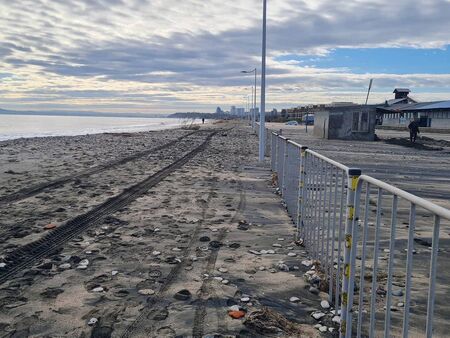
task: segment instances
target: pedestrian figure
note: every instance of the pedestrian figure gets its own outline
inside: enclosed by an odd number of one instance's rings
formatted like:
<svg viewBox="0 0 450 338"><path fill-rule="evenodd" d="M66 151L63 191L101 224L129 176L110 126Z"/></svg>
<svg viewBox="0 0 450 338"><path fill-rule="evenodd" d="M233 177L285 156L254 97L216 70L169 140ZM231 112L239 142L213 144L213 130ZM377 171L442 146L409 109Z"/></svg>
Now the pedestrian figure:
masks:
<svg viewBox="0 0 450 338"><path fill-rule="evenodd" d="M418 121L414 120L408 125L408 127L410 131L410 141L411 143L415 143L416 142L417 134L420 133Z"/></svg>
<svg viewBox="0 0 450 338"><path fill-rule="evenodd" d="M202 124L206 123L205 122L205 119L203 117L202 119Z"/></svg>

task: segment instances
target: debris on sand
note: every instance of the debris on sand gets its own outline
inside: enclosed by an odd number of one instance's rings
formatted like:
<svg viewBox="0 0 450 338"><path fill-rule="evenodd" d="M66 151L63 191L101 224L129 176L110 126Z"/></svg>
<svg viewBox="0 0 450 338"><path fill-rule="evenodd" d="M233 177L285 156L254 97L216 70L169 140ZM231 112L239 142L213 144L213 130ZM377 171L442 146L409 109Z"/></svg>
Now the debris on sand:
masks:
<svg viewBox="0 0 450 338"><path fill-rule="evenodd" d="M229 311L228 314L231 318L235 319L239 319L245 317L245 312L240 310L236 311Z"/></svg>
<svg viewBox="0 0 450 338"><path fill-rule="evenodd" d="M300 325L290 321L281 315L274 311L268 308L264 308L261 310L253 311L248 315L246 320L244 321L244 325L260 334L282 333L285 335L299 336L304 333Z"/></svg>
<svg viewBox="0 0 450 338"><path fill-rule="evenodd" d="M88 325L91 326L95 325L98 321L98 319L94 317L92 318L88 321Z"/></svg>
<svg viewBox="0 0 450 338"><path fill-rule="evenodd" d="M50 230L56 228L56 224L52 223L50 223L44 226L44 230Z"/></svg>

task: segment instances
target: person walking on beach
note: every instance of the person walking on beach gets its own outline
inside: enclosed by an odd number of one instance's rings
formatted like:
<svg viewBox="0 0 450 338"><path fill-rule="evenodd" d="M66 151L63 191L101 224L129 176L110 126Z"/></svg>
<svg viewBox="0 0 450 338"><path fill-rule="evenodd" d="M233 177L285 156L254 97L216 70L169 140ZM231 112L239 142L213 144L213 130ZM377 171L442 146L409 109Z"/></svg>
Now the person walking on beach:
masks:
<svg viewBox="0 0 450 338"><path fill-rule="evenodd" d="M202 119L202 124L206 123L205 122L205 119L203 117Z"/></svg>
<svg viewBox="0 0 450 338"><path fill-rule="evenodd" d="M417 134L420 133L419 126L418 122L415 120L413 120L408 126L410 133L410 141L411 143L415 143L416 142Z"/></svg>

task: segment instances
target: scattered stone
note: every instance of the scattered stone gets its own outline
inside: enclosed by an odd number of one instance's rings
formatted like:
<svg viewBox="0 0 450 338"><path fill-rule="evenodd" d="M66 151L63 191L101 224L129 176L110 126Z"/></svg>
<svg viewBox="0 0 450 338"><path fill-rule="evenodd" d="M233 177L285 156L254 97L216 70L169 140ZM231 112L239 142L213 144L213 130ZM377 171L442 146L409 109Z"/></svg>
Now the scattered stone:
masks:
<svg viewBox="0 0 450 338"><path fill-rule="evenodd" d="M104 288L102 287L96 287L91 290L93 292L103 292L104 290Z"/></svg>
<svg viewBox="0 0 450 338"><path fill-rule="evenodd" d="M256 255L261 255L261 252L254 250L249 250L248 252L253 254Z"/></svg>
<svg viewBox="0 0 450 338"><path fill-rule="evenodd" d="M282 238L279 238L276 240L280 241L284 241L286 239Z"/></svg>
<svg viewBox="0 0 450 338"><path fill-rule="evenodd" d="M162 253L160 251L156 251L156 250L152 252L152 255L154 256L158 256Z"/></svg>
<svg viewBox="0 0 450 338"><path fill-rule="evenodd" d="M62 270L66 270L71 268L71 264L69 263L66 263L59 265L59 269Z"/></svg>
<svg viewBox="0 0 450 338"><path fill-rule="evenodd" d="M221 267L222 268L218 268L218 271L222 273L224 273L228 272L228 269L227 268Z"/></svg>
<svg viewBox="0 0 450 338"><path fill-rule="evenodd" d="M233 305L229 307L229 311L239 311L240 309L241 308L237 305Z"/></svg>
<svg viewBox="0 0 450 338"><path fill-rule="evenodd" d="M89 260L88 259L84 259L80 261L79 264L80 265L87 265L85 266L89 265Z"/></svg>
<svg viewBox="0 0 450 338"><path fill-rule="evenodd" d="M138 290L138 293L142 295L151 295L155 294L155 291L151 289L140 289L142 290Z"/></svg>
<svg viewBox="0 0 450 338"><path fill-rule="evenodd" d="M392 291L392 295L395 296L399 297L403 296L403 291L400 289L396 290L394 290Z"/></svg>
<svg viewBox="0 0 450 338"><path fill-rule="evenodd" d="M260 268L259 266L259 271L263 271L267 269L263 266L261 266Z"/></svg>
<svg viewBox="0 0 450 338"><path fill-rule="evenodd" d="M223 282L223 278L221 277L214 277L214 279L221 282L222 280Z"/></svg>
<svg viewBox="0 0 450 338"><path fill-rule="evenodd" d="M320 332L327 332L328 328L325 326L321 326L319 329Z"/></svg>
<svg viewBox="0 0 450 338"><path fill-rule="evenodd" d="M277 266L277 268L281 271L289 272L287 271L289 271L289 267L287 265L283 263L279 263Z"/></svg>
<svg viewBox="0 0 450 338"><path fill-rule="evenodd" d="M113 270L111 273L112 276L114 276L118 274L118 271L117 270Z"/></svg>
<svg viewBox="0 0 450 338"><path fill-rule="evenodd" d="M223 279L221 283L225 285L229 284L229 281L225 279L224 280Z"/></svg>
<svg viewBox="0 0 450 338"><path fill-rule="evenodd" d="M404 303L402 302L400 302L396 304L398 305L396 306L400 307L404 307Z"/></svg>
<svg viewBox="0 0 450 338"><path fill-rule="evenodd" d="M332 318L332 322L337 323L339 324L341 320L340 316L337 315Z"/></svg>
<svg viewBox="0 0 450 338"><path fill-rule="evenodd" d="M325 309L329 309L330 307L330 305L328 301L326 300L322 300L321 303L320 302L322 308Z"/></svg>
<svg viewBox="0 0 450 338"><path fill-rule="evenodd" d="M169 264L177 264L181 262L182 261L178 258L173 256L169 256L171 257L167 257L165 261Z"/></svg>
<svg viewBox="0 0 450 338"><path fill-rule="evenodd" d="M88 321L88 325L91 326L95 325L98 321L98 319L94 317L92 318Z"/></svg>
<svg viewBox="0 0 450 338"><path fill-rule="evenodd" d="M317 320L319 320L325 316L327 314L320 312L314 312L313 314L312 312L312 317Z"/></svg>
<svg viewBox="0 0 450 338"><path fill-rule="evenodd" d="M0 268L5 268L6 267L6 263L2 262L0 264Z"/></svg>
<svg viewBox="0 0 450 338"><path fill-rule="evenodd" d="M267 250L267 254L275 254L275 251L273 250Z"/></svg>
<svg viewBox="0 0 450 338"><path fill-rule="evenodd" d="M300 301L300 298L296 297L292 297L288 300L291 302L296 303Z"/></svg>
<svg viewBox="0 0 450 338"><path fill-rule="evenodd" d="M281 244L275 243L271 246L280 248L283 246Z"/></svg>
<svg viewBox="0 0 450 338"><path fill-rule="evenodd" d="M289 252L288 255L289 257L293 257L297 256L297 254L293 252Z"/></svg>
<svg viewBox="0 0 450 338"><path fill-rule="evenodd" d="M312 262L308 260L304 260L300 263L304 266L309 267L312 265Z"/></svg>
<svg viewBox="0 0 450 338"><path fill-rule="evenodd" d="M190 299L191 298L191 294L189 290L185 289L178 291L174 296L175 299L185 301Z"/></svg>
<svg viewBox="0 0 450 338"><path fill-rule="evenodd" d="M318 289L315 287L311 286L309 289L309 292L313 294L318 295L320 293L319 289Z"/></svg>
<svg viewBox="0 0 450 338"><path fill-rule="evenodd" d="M243 301L245 303L250 301L250 298L248 297L243 297L240 299L242 303Z"/></svg>
<svg viewBox="0 0 450 338"><path fill-rule="evenodd" d="M203 237L200 237L199 241L202 242L208 242L210 241L210 237L206 236L201 236Z"/></svg>
<svg viewBox="0 0 450 338"><path fill-rule="evenodd" d="M232 243L228 246L231 248L236 249L240 247L240 244L238 243Z"/></svg>
<svg viewBox="0 0 450 338"><path fill-rule="evenodd" d="M177 247L176 247L171 250L177 252L179 252L183 250Z"/></svg>

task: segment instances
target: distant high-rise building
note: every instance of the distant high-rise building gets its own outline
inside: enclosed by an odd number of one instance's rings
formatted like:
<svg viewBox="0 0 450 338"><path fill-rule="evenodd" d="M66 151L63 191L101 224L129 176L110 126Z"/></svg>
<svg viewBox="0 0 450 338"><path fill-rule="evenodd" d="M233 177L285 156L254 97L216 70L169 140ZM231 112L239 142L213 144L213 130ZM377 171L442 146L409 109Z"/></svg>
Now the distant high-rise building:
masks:
<svg viewBox="0 0 450 338"><path fill-rule="evenodd" d="M222 114L223 112L221 108L222 107L217 107L216 110L216 114Z"/></svg>
<svg viewBox="0 0 450 338"><path fill-rule="evenodd" d="M230 113L232 115L236 115L236 107L235 106L231 106Z"/></svg>
<svg viewBox="0 0 450 338"><path fill-rule="evenodd" d="M245 108L236 108L236 115L240 116L244 116L245 114Z"/></svg>

